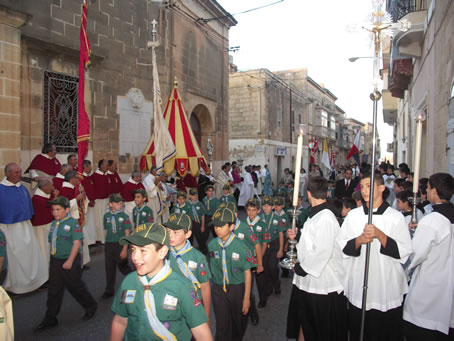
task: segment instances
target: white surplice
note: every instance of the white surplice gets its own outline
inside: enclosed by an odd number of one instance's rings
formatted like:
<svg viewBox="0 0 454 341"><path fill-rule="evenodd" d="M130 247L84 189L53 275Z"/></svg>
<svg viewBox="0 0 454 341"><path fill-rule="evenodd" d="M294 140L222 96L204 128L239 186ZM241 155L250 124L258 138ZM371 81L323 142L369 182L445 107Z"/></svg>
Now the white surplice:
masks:
<svg viewBox="0 0 454 341"><path fill-rule="evenodd" d="M244 172L243 175L243 181L241 187L238 203L238 206L245 206L246 202L251 198L253 197L254 183L252 177L249 172Z"/></svg>

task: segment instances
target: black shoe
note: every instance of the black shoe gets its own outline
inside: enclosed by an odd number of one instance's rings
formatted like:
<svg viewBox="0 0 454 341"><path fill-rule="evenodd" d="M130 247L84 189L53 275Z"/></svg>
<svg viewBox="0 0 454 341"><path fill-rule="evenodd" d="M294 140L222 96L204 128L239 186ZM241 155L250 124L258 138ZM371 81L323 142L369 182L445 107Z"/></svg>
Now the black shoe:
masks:
<svg viewBox="0 0 454 341"><path fill-rule="evenodd" d="M111 297L115 295L111 292L104 292L101 297L102 299L106 299Z"/></svg>
<svg viewBox="0 0 454 341"><path fill-rule="evenodd" d="M58 321L56 318L50 320L46 318L33 330L36 332L45 330L51 328L55 327L58 325Z"/></svg>
<svg viewBox="0 0 454 341"><path fill-rule="evenodd" d="M259 316L257 315L255 316L251 316L251 321L252 325L257 325L259 322Z"/></svg>
<svg viewBox="0 0 454 341"><path fill-rule="evenodd" d="M86 311L82 319L85 320L90 320L95 315L97 308L97 306L94 306L96 307L86 310Z"/></svg>
<svg viewBox="0 0 454 341"><path fill-rule="evenodd" d="M280 295L281 294L281 290L280 289L278 290L274 290L274 295Z"/></svg>
<svg viewBox="0 0 454 341"><path fill-rule="evenodd" d="M91 269L90 268L90 266L86 265L83 265L82 269L83 271Z"/></svg>
<svg viewBox="0 0 454 341"><path fill-rule="evenodd" d="M259 308L263 308L266 307L267 302L265 301L261 302L263 301L260 301L257 307Z"/></svg>

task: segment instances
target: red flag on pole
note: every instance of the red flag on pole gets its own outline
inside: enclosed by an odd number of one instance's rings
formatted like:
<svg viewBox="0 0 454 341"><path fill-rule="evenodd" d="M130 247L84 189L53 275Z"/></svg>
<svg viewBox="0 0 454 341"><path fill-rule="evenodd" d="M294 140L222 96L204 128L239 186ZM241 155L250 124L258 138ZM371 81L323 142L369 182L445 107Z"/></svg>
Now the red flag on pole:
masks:
<svg viewBox="0 0 454 341"><path fill-rule="evenodd" d="M91 54L90 45L86 31L87 21L87 15L88 5L86 1L84 0L82 7L80 34L80 54L79 73L78 96L78 128L77 135L78 157L78 170L81 174L84 171L82 166L84 159L88 152L88 143L90 135L90 121L85 110L84 95L84 76L85 68L90 64L90 52Z"/></svg>

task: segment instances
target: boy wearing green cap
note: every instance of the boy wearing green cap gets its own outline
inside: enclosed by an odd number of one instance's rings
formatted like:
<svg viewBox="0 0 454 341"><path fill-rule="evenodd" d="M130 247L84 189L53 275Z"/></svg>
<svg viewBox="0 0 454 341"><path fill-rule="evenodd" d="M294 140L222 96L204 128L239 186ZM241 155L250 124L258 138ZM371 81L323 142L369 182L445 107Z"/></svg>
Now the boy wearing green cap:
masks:
<svg viewBox="0 0 454 341"><path fill-rule="evenodd" d="M203 305L208 319L210 318L211 302L211 294L210 281L211 275L206 258L201 252L193 248L189 239L192 233L192 223L190 217L183 213L174 213L169 217L168 221L164 224L167 228L170 238L170 253L169 258L171 268L176 272L182 275L192 282L194 288L193 293L198 295L202 300Z"/></svg>
<svg viewBox="0 0 454 341"><path fill-rule="evenodd" d="M219 200L215 195L214 190L214 186L212 185L208 185L205 189L206 196L203 198L203 202L205 206L206 210L205 222L206 226L210 223L213 215L218 208L219 204L220 204ZM213 237L217 237L214 231L214 229L211 229Z"/></svg>
<svg viewBox="0 0 454 341"><path fill-rule="evenodd" d="M102 296L103 299L111 297L114 295L115 288L116 266L124 276L128 274L133 270L129 266L127 256L127 245L122 246L119 243L120 238L129 235L131 229L132 229L129 216L123 211L123 201L122 196L118 193L114 193L109 196L109 209L104 216L105 244L104 248L105 256L106 286L105 290Z"/></svg>
<svg viewBox="0 0 454 341"><path fill-rule="evenodd" d="M52 213L55 219L51 224L49 236L49 241L51 245L51 254L49 268L49 276L47 306L47 310L43 321L37 326L36 331L44 330L58 325L57 315L61 307L65 286L70 293L85 310L84 320L92 319L97 309L97 303L89 292L85 284L82 280L81 253L81 242L83 238L83 234L78 221L70 216L70 201L65 197L57 197L48 202L52 207Z"/></svg>
<svg viewBox="0 0 454 341"><path fill-rule="evenodd" d="M191 213L192 226L192 230L195 236L198 245L198 249L205 255L207 254L207 242L209 235L209 230L206 226L205 221L206 209L203 203L198 200L198 193L197 189L193 188L189 190L189 203L191 206L192 215Z"/></svg>
<svg viewBox="0 0 454 341"><path fill-rule="evenodd" d="M232 210L225 208L216 211L211 223L214 227L217 237L210 242L208 246L209 254L209 262L212 275L212 296L213 304L216 320L216 341L223 341L242 340L247 326L248 316L247 316L250 306L251 276L251 268L255 267L253 254L249 251L241 240L234 235L233 231L235 224L235 216Z"/></svg>
<svg viewBox="0 0 454 341"><path fill-rule="evenodd" d="M183 213L189 216L193 215L192 214L192 210L191 207L189 203L187 203L187 196L186 192L180 191L177 194L177 202L176 206L173 207L172 213Z"/></svg>
<svg viewBox="0 0 454 341"><path fill-rule="evenodd" d="M125 245L129 244L132 251L131 259L137 270L125 277L113 301L112 310L115 314L112 323L110 341L131 340L191 340L191 334L197 340L212 340L212 337L207 317L198 297L193 294L191 282L182 276L173 271L167 259L167 254L169 250L169 234L163 225L155 223L139 225L129 236L122 237L120 244Z"/></svg>
<svg viewBox="0 0 454 341"><path fill-rule="evenodd" d="M141 188L133 192L134 196L134 200L136 205L133 210L133 226L134 228L145 223L151 223L154 221L153 216L153 212L151 208L146 204L147 196L146 190Z"/></svg>
<svg viewBox="0 0 454 341"><path fill-rule="evenodd" d="M235 199L233 195L231 193L231 188L229 184L223 186L223 193L221 196L220 201L223 202L231 202L235 204L235 205L237 204Z"/></svg>

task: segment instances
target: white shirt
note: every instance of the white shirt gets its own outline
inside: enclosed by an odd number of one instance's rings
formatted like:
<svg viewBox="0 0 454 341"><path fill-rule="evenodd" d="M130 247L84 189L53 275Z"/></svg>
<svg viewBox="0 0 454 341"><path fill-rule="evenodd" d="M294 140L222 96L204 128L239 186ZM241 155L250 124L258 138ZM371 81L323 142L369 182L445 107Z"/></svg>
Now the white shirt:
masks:
<svg viewBox="0 0 454 341"><path fill-rule="evenodd" d="M340 229L339 224L334 214L329 209L325 208L311 217L305 222L304 229L302 229L300 239L297 245L298 260L304 271L308 273L305 277L295 275L293 282L299 289L310 293L319 294L327 294L333 292L341 293L343 289L344 268L343 268L341 251L336 243L336 237Z"/></svg>
<svg viewBox="0 0 454 341"><path fill-rule="evenodd" d="M425 329L436 330L448 335L449 329L454 327L454 257L453 253L454 247L454 226L448 218L438 212L432 212L421 219L412 240L413 248L413 253L410 258L411 262L408 271L415 269L410 285L409 291L405 301L403 319Z"/></svg>
<svg viewBox="0 0 454 341"><path fill-rule="evenodd" d="M375 309L383 312L401 306L404 294L408 292L407 278L402 266L406 261L412 250L411 240L408 228L403 216L400 212L388 207L383 214L373 214L372 223L380 230L395 241L398 248L400 259L396 259L381 253L381 245L377 238L373 240L370 247L370 255L368 287L366 310ZM362 305L363 284L365 265L366 245L362 244L360 248L360 255L356 257L347 255L343 252L344 262L346 273L344 285L344 292L350 303L360 309ZM363 206L350 211L343 223L337 238L337 243L342 251L349 241L361 235L368 220L368 216L364 213Z"/></svg>
<svg viewBox="0 0 454 341"><path fill-rule="evenodd" d="M157 195L156 188L156 186L154 182L155 180L155 176L150 173L150 174L145 177L142 182L147 192L147 195L150 197L148 198L154 197Z"/></svg>

